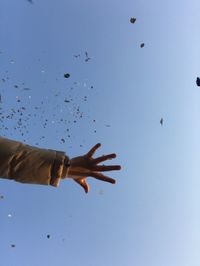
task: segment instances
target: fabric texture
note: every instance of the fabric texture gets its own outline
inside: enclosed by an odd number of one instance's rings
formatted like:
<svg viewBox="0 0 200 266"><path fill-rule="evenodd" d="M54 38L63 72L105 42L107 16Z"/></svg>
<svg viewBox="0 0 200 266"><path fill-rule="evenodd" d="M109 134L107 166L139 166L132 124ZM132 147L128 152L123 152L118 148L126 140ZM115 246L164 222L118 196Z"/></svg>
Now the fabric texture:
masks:
<svg viewBox="0 0 200 266"><path fill-rule="evenodd" d="M56 187L58 186L61 178L66 177L69 167L69 159L63 151L57 151L49 149L43 149L27 145L21 142L11 140L0 136L0 178L11 179L23 183L33 184L50 185Z"/></svg>

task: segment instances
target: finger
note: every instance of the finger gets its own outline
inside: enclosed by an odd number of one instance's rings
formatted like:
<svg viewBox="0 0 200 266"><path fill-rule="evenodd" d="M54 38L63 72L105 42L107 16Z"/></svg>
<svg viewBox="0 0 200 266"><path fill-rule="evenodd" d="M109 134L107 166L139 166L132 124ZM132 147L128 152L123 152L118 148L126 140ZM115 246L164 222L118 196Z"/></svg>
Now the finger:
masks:
<svg viewBox="0 0 200 266"><path fill-rule="evenodd" d="M104 155L95 159L93 159L93 162L96 164L101 163L101 162L115 158L116 158L116 154L113 153L113 154Z"/></svg>
<svg viewBox="0 0 200 266"><path fill-rule="evenodd" d="M93 171L101 171L99 172L104 171L110 171L117 170L121 170L121 166L119 165L108 165L110 166L102 165L98 165L93 167Z"/></svg>
<svg viewBox="0 0 200 266"><path fill-rule="evenodd" d="M93 146L87 154L87 156L91 158L94 154L96 151L101 145L102 144L98 143L94 146Z"/></svg>
<svg viewBox="0 0 200 266"><path fill-rule="evenodd" d="M107 182L114 184L116 183L116 180L107 176L104 175L100 173L92 173L91 176L99 180Z"/></svg>
<svg viewBox="0 0 200 266"><path fill-rule="evenodd" d="M82 186L85 191L85 193L88 193L90 188L88 183L86 182L86 178L82 178L80 179L74 179L74 181L78 183L78 184Z"/></svg>

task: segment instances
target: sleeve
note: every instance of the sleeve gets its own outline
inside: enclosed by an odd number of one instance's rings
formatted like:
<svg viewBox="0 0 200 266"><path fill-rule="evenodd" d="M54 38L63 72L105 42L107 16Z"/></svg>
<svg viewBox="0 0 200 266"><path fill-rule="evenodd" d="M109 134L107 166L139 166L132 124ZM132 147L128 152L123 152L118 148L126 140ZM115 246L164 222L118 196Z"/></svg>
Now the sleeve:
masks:
<svg viewBox="0 0 200 266"><path fill-rule="evenodd" d="M62 176L66 176L68 170L69 164L69 158L65 154L65 152L52 150L48 149L43 149L27 145L20 142L0 137L0 178L11 179L23 183L33 184L50 185L57 187L59 183Z"/></svg>

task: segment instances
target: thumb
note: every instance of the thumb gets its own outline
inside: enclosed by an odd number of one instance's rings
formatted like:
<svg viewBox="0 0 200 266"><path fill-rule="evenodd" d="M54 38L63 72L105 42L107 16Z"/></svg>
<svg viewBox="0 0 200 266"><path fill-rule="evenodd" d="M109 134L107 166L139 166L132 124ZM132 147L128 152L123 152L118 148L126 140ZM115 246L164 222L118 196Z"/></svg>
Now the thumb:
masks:
<svg viewBox="0 0 200 266"><path fill-rule="evenodd" d="M75 183L76 182L81 186L82 186L85 191L85 193L88 193L90 188L89 185L86 180L86 177L82 177L74 179Z"/></svg>

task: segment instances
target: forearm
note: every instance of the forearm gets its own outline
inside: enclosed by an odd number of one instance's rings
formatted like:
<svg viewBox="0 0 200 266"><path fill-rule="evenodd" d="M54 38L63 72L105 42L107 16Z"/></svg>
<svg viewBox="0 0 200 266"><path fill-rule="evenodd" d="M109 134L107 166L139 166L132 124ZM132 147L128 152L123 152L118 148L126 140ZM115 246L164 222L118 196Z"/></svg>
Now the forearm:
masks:
<svg viewBox="0 0 200 266"><path fill-rule="evenodd" d="M69 158L63 153L65 152L46 149L42 149L37 147L29 146L17 141L15 141L0 137L0 163L1 161L0 170L0 175L2 178L13 179L16 181L24 183L39 184L47 185L58 186L61 178L63 174L67 174Z"/></svg>

